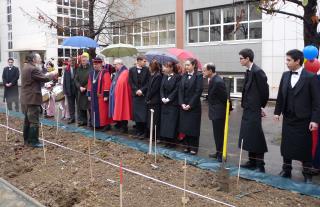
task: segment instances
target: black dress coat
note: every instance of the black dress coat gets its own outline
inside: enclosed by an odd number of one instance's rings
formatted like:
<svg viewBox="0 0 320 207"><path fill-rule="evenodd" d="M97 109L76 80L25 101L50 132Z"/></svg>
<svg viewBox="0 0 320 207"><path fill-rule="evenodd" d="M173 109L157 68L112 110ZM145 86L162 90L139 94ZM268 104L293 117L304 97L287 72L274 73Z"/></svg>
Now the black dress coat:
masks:
<svg viewBox="0 0 320 207"><path fill-rule="evenodd" d="M63 80L63 91L66 96L75 96L76 94L76 86L74 80L76 74L76 70L77 69L73 68L73 76L71 73L71 68L69 69L64 71Z"/></svg>
<svg viewBox="0 0 320 207"><path fill-rule="evenodd" d="M159 72L158 72L153 75L151 75L149 79L146 97L145 102L146 100L147 108L147 116L148 114L147 121L147 127L150 128L150 124L151 124L150 120L151 118L151 114L150 109L153 109L154 111L153 120L153 124L157 126L157 130L159 133L160 125L160 109L161 105L160 90L162 78L162 74Z"/></svg>
<svg viewBox="0 0 320 207"><path fill-rule="evenodd" d="M86 68L83 68L82 64L81 66L77 68L77 72L74 79L75 84L77 91L77 97L78 109L81 110L88 110L89 108L89 104L87 95L87 91L82 92L80 91L80 87L84 87L87 88L88 80L89 76L89 72L92 70L89 64L88 64Z"/></svg>
<svg viewBox="0 0 320 207"><path fill-rule="evenodd" d="M198 137L200 136L201 116L201 102L200 98L203 90L203 78L202 74L195 72L189 80L186 72L182 77L180 83L178 95L180 108L179 127L179 132L184 133L185 135ZM187 111L183 110L181 107L182 104L190 105L192 107Z"/></svg>
<svg viewBox="0 0 320 207"><path fill-rule="evenodd" d="M294 97L292 101L295 116L291 117L286 112L287 100L287 96L291 81L291 75L290 71L284 72L281 79L274 114L279 115L283 114L282 138L281 145L281 155L288 159L304 161L312 161L312 135L308 128L310 122L320 123L320 95L318 86L320 85L319 81L315 75L303 69L301 73L300 77L293 90Z"/></svg>
<svg viewBox="0 0 320 207"><path fill-rule="evenodd" d="M150 73L148 67L143 67L141 70L140 74L138 74L138 68L136 67L131 67L129 71L129 82L131 87L133 104L132 103L133 111L133 120L136 122L146 122L147 114L147 106L145 101L145 97L147 92L148 86L148 82L150 77ZM137 96L136 93L137 90L141 90L143 94L142 96ZM140 76L140 84L139 81L138 76Z"/></svg>
<svg viewBox="0 0 320 207"><path fill-rule="evenodd" d="M3 71L2 77L4 88L4 95L3 100L7 99L5 100L8 102L17 101L19 98L18 86L19 72L19 68L12 66L10 71L9 68L10 67L5 67ZM12 83L13 84L9 87L7 87L4 85L8 83Z"/></svg>
<svg viewBox="0 0 320 207"><path fill-rule="evenodd" d="M225 84L223 80L220 76L216 75L209 81L208 93L209 111L208 116L210 120L214 120L225 119L226 111L226 104L228 96Z"/></svg>
<svg viewBox="0 0 320 207"><path fill-rule="evenodd" d="M245 77L245 84L243 88L242 95L242 100L241 104L243 108L243 113L241 123L239 139L239 149L241 146L241 141L243 138L243 149L249 152L258 153L264 153L268 151L266 142L261 122L261 108L264 108L266 106L269 96L269 88L266 75L263 70L253 63L250 73L248 69Z"/></svg>
<svg viewBox="0 0 320 207"><path fill-rule="evenodd" d="M177 137L178 126L179 116L178 90L181 77L179 74L174 74L173 77L172 75L168 81L169 76L165 75L163 76L160 90L160 98L168 98L169 102L165 104L162 101L161 106L161 124L160 136L162 137L171 138L173 139Z"/></svg>

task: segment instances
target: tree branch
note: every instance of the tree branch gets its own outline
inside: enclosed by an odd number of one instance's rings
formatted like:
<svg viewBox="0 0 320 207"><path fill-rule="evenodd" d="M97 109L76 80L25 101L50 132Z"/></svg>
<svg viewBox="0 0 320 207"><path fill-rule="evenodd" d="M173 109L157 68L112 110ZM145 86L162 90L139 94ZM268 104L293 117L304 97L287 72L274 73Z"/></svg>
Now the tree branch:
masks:
<svg viewBox="0 0 320 207"><path fill-rule="evenodd" d="M271 14L276 13L284 14L290 16L292 16L298 18L302 20L306 23L307 23L307 20L303 17L299 15L283 11L277 10L269 9L259 6L259 10L260 9L267 12L267 14Z"/></svg>

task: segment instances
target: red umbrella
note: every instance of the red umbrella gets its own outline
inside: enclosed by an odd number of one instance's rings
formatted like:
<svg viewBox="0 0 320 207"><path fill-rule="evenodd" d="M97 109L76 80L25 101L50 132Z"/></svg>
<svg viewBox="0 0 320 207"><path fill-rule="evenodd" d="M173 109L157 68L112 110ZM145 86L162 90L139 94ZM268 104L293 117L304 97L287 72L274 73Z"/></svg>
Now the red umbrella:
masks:
<svg viewBox="0 0 320 207"><path fill-rule="evenodd" d="M201 70L202 68L202 66L198 58L194 57L196 56L191 52L186 50L175 48L170 48L172 49L168 49L168 52L176 56L179 60L184 61L188 59L189 58L195 58L197 60L198 64L198 70Z"/></svg>

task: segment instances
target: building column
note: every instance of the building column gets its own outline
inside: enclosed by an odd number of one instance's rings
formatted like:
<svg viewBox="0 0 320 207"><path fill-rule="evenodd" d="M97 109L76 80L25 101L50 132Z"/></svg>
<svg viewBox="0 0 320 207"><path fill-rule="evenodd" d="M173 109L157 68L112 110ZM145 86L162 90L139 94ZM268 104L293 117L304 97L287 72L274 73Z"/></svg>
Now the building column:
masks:
<svg viewBox="0 0 320 207"><path fill-rule="evenodd" d="M176 12L175 17L176 31L175 35L176 43L176 48L183 49L184 47L184 0L176 0Z"/></svg>

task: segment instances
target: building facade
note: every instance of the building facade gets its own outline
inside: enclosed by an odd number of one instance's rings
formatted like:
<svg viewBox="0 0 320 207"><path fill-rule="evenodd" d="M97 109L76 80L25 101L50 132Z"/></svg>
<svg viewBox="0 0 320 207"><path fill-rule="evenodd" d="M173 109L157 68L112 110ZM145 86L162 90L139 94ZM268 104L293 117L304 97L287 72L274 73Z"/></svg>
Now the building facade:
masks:
<svg viewBox="0 0 320 207"><path fill-rule="evenodd" d="M286 70L285 59L285 52L294 48L303 49L303 32L302 23L300 20L283 15L270 16L259 12L257 3L246 3L246 1L220 0L160 0L140 0L139 5L135 12L135 18L131 21L114 21L113 26L112 39L113 43L126 43L135 45L141 53L151 50L165 50L174 47L185 49L190 51L198 57L201 63L213 62L216 65L218 73L225 77L231 77L231 95L235 97L240 97L244 81L244 74L245 68L240 66L238 52L244 48L251 48L255 53L255 57L254 62L261 66L267 74L270 87L270 98L276 98L278 87L282 73ZM299 14L303 13L300 9L288 3L281 7L287 11Z"/></svg>

